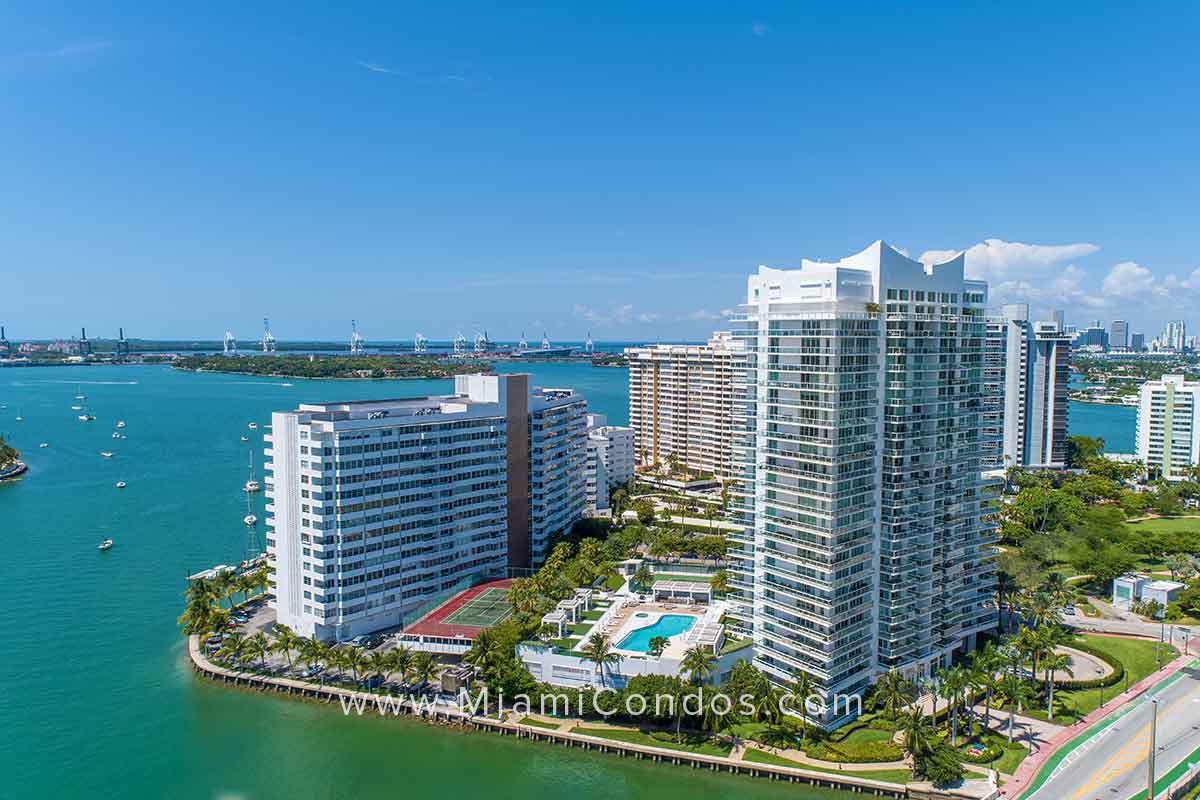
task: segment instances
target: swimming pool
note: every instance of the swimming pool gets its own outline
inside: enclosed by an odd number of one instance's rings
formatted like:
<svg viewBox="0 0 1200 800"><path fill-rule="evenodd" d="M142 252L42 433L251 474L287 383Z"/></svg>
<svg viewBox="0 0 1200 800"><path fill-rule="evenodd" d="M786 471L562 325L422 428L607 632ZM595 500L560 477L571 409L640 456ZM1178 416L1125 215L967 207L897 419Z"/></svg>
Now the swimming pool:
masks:
<svg viewBox="0 0 1200 800"><path fill-rule="evenodd" d="M634 630L624 637L616 646L620 649L642 652L649 652L649 644L652 639L658 637L671 637L687 631L695 624L696 617L689 615L663 614L654 623Z"/></svg>

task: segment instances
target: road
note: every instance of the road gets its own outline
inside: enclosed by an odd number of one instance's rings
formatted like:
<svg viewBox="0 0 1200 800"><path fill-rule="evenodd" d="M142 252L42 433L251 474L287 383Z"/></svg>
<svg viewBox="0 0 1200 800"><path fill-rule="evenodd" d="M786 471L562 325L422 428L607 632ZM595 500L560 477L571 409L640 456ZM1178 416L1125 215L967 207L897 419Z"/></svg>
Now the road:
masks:
<svg viewBox="0 0 1200 800"><path fill-rule="evenodd" d="M1062 613L1062 619L1064 623L1080 630L1138 636L1168 641L1175 645L1182 654L1187 639L1196 635L1200 630L1168 623L1150 622L1142 620L1131 614L1126 614L1120 619L1097 617L1089 617L1079 614L1070 614Z"/></svg>
<svg viewBox="0 0 1200 800"><path fill-rule="evenodd" d="M1147 797L1148 767L1147 762L1155 697L1158 701L1156 780L1160 793L1174 777L1167 774L1179 764L1200 762L1200 659L1163 681L1061 749L1048 763L1040 775L1051 775L1035 791L1025 793L1023 800L1130 800Z"/></svg>

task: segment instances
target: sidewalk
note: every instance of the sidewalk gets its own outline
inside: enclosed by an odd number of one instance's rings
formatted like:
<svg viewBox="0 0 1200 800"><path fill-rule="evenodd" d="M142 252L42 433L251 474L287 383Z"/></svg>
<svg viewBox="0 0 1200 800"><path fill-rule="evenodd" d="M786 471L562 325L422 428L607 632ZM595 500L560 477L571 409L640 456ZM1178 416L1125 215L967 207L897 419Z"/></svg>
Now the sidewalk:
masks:
<svg viewBox="0 0 1200 800"><path fill-rule="evenodd" d="M1200 637L1191 641L1188 648L1191 655L1181 655L1162 669L1144 679L1125 692L1119 694L1104 705L1090 713L1084 719L1063 730L1035 753L1027 757L1021 764L1010 781L1001 788L1001 796L1010 799L1019 798L1034 782L1043 769L1048 766L1057 752L1075 740L1084 740L1097 731L1093 727L1160 682L1178 672L1197 658L1196 652L1200 652Z"/></svg>

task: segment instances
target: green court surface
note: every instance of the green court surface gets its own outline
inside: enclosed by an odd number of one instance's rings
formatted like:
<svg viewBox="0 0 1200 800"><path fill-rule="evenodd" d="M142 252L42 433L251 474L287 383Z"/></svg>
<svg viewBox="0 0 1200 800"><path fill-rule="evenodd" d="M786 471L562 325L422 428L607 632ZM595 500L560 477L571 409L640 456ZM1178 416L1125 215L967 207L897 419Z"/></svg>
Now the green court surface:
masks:
<svg viewBox="0 0 1200 800"><path fill-rule="evenodd" d="M490 588L480 594L469 599L459 608L441 621L445 624L451 624L483 628L492 626L505 619L511 614L511 608L508 602L506 589Z"/></svg>

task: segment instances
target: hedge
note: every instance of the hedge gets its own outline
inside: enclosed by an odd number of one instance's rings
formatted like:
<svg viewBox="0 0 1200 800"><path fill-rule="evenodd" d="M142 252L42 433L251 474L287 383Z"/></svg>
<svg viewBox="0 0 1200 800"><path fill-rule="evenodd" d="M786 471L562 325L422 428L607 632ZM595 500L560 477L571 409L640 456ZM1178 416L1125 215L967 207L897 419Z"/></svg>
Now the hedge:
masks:
<svg viewBox="0 0 1200 800"><path fill-rule="evenodd" d="M1111 686L1121 683L1125 676L1125 668L1123 662L1109 654L1084 642L1070 642L1069 647L1099 658L1113 668L1113 672L1104 677L1086 680L1055 680L1054 684L1058 689L1069 690L1085 690Z"/></svg>

